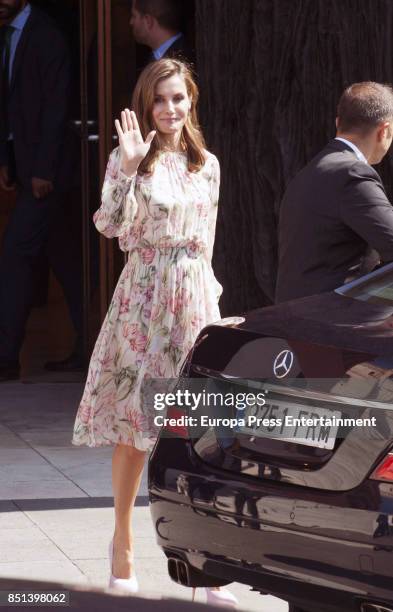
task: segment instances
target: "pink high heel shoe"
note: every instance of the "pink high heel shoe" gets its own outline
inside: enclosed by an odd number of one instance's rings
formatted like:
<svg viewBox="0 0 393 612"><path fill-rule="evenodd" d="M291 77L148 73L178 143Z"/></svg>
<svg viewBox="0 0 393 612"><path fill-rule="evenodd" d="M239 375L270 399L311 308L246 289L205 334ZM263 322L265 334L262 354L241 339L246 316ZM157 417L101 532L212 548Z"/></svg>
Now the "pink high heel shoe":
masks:
<svg viewBox="0 0 393 612"><path fill-rule="evenodd" d="M205 586L206 599L206 603L212 605L229 608L232 609L236 609L239 603L237 598L227 589L222 588L218 589L212 589ZM195 598L196 588L193 586L192 593L192 602Z"/></svg>
<svg viewBox="0 0 393 612"><path fill-rule="evenodd" d="M124 579L115 577L112 572L113 552L113 538L109 544L109 552L110 572L109 587L114 589L118 591L121 591L132 594L131 593L135 594L139 591L139 587L137 579L134 573L130 578Z"/></svg>

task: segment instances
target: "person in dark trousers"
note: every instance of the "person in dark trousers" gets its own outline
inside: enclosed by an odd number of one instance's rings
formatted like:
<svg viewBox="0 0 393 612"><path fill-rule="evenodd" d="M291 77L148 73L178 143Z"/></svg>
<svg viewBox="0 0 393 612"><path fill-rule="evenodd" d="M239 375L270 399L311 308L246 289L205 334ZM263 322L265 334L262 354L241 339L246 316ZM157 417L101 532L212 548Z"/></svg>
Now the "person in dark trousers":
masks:
<svg viewBox="0 0 393 612"><path fill-rule="evenodd" d="M0 0L0 69L0 188L4 190L17 190L17 199L6 229L0 254L0 382L17 378L19 374L19 356L34 295L34 267L37 260L48 247L52 229L63 222L64 212L61 202L70 180L64 147L70 82L70 66L69 53L64 39L49 18L24 0ZM50 264L63 287L73 322L79 336L82 332L82 308L78 266L72 269L75 248L70 241L66 254L66 241L59 247L51 250L49 257Z"/></svg>
<svg viewBox="0 0 393 612"><path fill-rule="evenodd" d="M140 44L145 45L151 49L150 61L158 60L164 57L181 59L190 64L194 64L195 54L182 31L184 19L184 0L133 0L130 24L135 41Z"/></svg>
<svg viewBox="0 0 393 612"><path fill-rule="evenodd" d="M377 252L382 263L393 261L393 209L387 197L380 176L371 166L380 162L388 151L393 137L393 91L391 87L373 82L360 82L352 85L345 90L339 101L336 124L337 136L289 183L282 202L279 225L279 262L276 292L276 303L333 290L354 277L359 272L365 256L370 248Z"/></svg>

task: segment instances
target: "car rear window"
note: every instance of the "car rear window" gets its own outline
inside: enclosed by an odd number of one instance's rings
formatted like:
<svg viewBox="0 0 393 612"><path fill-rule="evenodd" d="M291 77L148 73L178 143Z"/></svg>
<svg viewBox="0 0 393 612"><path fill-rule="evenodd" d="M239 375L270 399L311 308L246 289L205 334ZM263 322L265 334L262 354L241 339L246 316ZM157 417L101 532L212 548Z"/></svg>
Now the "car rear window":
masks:
<svg viewBox="0 0 393 612"><path fill-rule="evenodd" d="M393 262L356 280L346 284L335 290L336 293L361 301L380 304L389 305L393 306Z"/></svg>

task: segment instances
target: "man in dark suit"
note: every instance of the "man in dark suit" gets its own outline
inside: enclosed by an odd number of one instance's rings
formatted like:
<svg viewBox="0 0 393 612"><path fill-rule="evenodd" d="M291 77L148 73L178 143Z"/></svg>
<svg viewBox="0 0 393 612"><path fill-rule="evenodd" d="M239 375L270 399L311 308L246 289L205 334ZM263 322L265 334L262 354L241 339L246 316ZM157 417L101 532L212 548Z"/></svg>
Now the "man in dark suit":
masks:
<svg viewBox="0 0 393 612"><path fill-rule="evenodd" d="M158 60L164 57L182 59L190 63L194 63L194 53L181 30L182 30L184 19L184 0L133 0L130 23L135 41L140 44L148 46L151 50L150 61Z"/></svg>
<svg viewBox="0 0 393 612"><path fill-rule="evenodd" d="M358 272L369 248L374 249L383 263L393 261L393 209L387 197L380 177L371 165L381 162L391 145L393 134L393 90L388 86L372 82L356 83L345 90L339 101L336 124L337 136L289 183L282 202L279 227L279 265L276 292L276 303L332 290L352 278Z"/></svg>
<svg viewBox="0 0 393 612"><path fill-rule="evenodd" d="M23 342L26 324L33 301L35 263L47 247L52 229L56 223L62 223L61 197L70 179L64 159L64 147L70 79L70 66L68 49L62 36L49 18L24 0L0 0L0 21L2 25L0 35L0 187L4 190L17 190L16 203L6 229L0 254L0 381L17 378L19 374L19 353ZM64 289L67 297L79 293L63 252L49 261ZM81 320L81 308L73 298L74 307L71 315L78 325Z"/></svg>

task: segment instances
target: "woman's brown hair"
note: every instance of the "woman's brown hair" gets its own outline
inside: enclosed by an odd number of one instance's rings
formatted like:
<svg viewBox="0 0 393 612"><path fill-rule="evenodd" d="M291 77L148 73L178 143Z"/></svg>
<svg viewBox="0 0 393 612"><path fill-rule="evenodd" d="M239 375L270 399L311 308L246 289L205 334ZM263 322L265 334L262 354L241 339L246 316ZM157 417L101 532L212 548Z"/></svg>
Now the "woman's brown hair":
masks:
<svg viewBox="0 0 393 612"><path fill-rule="evenodd" d="M196 111L196 106L199 95L198 89L190 69L184 62L174 59L161 59L148 65L140 75L133 93L132 107L137 117L143 138L145 139L151 130L156 129L152 117L152 112L157 84L162 80L178 75L184 80L188 95L191 101L191 107L186 121L183 127L180 142L181 149L188 154L188 171L193 172L199 171L205 163L205 142L199 124ZM162 142L158 130L148 153L139 166L138 173L150 173L157 157L162 148Z"/></svg>

